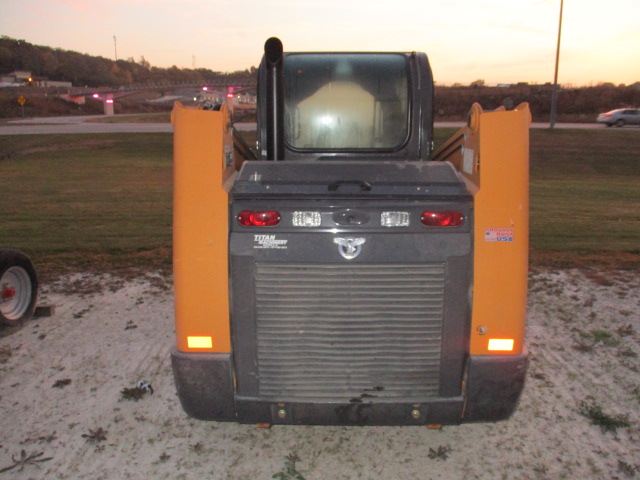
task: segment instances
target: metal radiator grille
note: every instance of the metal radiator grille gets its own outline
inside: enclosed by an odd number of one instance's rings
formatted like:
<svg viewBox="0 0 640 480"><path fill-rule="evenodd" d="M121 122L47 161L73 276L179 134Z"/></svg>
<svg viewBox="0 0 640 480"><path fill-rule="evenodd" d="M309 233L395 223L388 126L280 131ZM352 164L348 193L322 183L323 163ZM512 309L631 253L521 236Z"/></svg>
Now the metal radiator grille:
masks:
<svg viewBox="0 0 640 480"><path fill-rule="evenodd" d="M259 390L261 396L296 398L437 397L439 388L445 268L443 264L427 265L317 265L281 264L255 264L256 320Z"/></svg>

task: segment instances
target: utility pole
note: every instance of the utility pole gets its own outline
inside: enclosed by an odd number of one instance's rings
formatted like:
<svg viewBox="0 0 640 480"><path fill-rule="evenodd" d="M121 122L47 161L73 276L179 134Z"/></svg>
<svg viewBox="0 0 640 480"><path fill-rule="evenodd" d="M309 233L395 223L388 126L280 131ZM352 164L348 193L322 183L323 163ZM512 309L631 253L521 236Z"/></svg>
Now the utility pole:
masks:
<svg viewBox="0 0 640 480"><path fill-rule="evenodd" d="M117 53L117 49L116 36L115 35L113 36L114 44L115 60L117 63L118 58Z"/></svg>
<svg viewBox="0 0 640 480"><path fill-rule="evenodd" d="M553 129L555 125L556 110L557 104L558 77L559 61L560 48L561 38L562 24L563 10L563 0L560 0L560 10L559 23L557 45L555 65L554 82L553 87L551 104L550 123L550 129Z"/></svg>

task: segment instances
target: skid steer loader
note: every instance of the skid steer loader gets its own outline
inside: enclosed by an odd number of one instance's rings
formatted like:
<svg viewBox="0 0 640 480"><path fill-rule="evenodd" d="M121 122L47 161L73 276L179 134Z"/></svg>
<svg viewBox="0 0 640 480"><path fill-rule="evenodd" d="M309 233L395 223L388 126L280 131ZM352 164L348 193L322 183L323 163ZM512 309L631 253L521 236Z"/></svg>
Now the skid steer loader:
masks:
<svg viewBox="0 0 640 480"><path fill-rule="evenodd" d="M433 126L434 85L427 55L419 53L284 53L281 42L273 37L265 43L265 53L258 72L257 149L255 156L234 130L227 105L214 112L175 106L173 113L174 135L174 272L177 345L171 356L175 382L184 411L198 419L263 424L388 425L434 425L507 419L515 409L524 381L529 357L524 344L528 259L528 131L531 117L526 103L511 111L484 112L477 104L471 108L467 125L434 153Z"/></svg>

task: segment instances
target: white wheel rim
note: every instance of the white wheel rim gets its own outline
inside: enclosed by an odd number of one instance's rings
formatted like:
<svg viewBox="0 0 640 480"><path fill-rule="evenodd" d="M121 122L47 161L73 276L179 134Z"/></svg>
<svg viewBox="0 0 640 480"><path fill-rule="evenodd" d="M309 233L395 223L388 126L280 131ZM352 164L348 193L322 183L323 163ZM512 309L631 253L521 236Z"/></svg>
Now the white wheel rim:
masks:
<svg viewBox="0 0 640 480"><path fill-rule="evenodd" d="M30 277L26 270L21 267L15 266L7 269L0 279L0 312L6 318L10 320L18 320L24 315L28 308L31 300L32 290Z"/></svg>

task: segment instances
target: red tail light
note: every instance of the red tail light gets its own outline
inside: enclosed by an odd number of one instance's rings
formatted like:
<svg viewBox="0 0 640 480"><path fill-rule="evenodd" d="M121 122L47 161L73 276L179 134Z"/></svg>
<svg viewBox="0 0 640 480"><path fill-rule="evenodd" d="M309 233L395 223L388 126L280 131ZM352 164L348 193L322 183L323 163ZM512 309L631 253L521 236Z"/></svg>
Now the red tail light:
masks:
<svg viewBox="0 0 640 480"><path fill-rule="evenodd" d="M422 213L421 221L425 226L434 227L453 227L462 225L465 217L461 212L453 211L427 211Z"/></svg>
<svg viewBox="0 0 640 480"><path fill-rule="evenodd" d="M275 211L243 211L236 217L239 223L244 226L256 226L261 227L278 225L281 218L279 212Z"/></svg>

